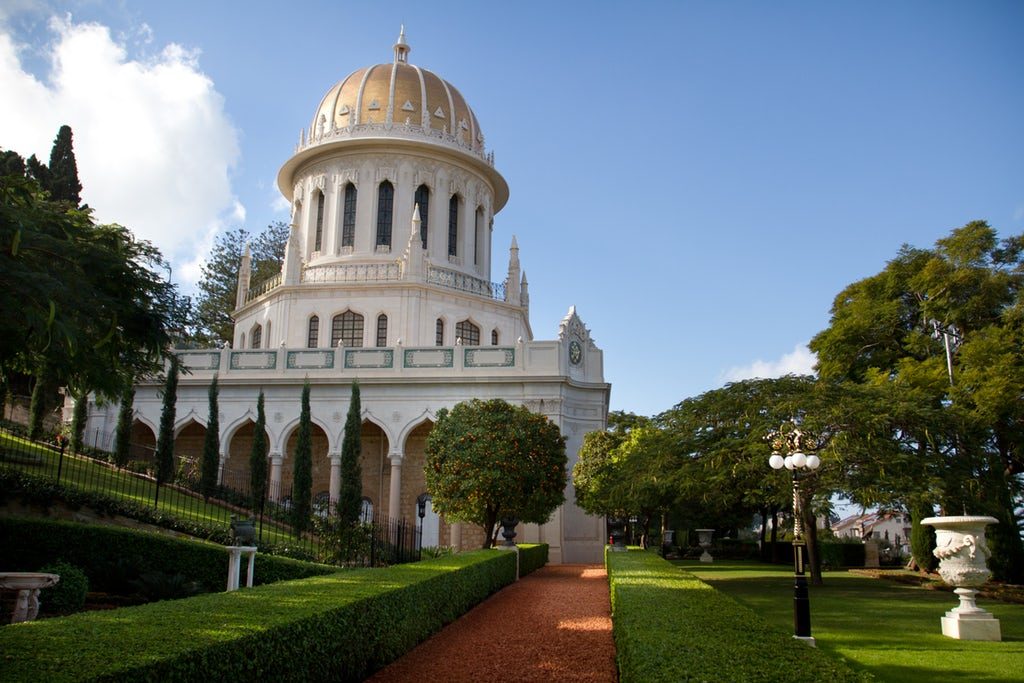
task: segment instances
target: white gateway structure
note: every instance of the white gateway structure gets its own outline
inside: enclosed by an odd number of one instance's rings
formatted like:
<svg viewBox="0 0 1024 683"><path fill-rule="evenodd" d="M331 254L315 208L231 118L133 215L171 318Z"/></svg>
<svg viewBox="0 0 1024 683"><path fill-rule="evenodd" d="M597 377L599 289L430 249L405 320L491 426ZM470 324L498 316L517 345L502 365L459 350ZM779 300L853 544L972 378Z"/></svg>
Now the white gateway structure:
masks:
<svg viewBox="0 0 1024 683"><path fill-rule="evenodd" d="M493 217L506 204L510 191L486 150L481 125L459 91L429 70L410 64L403 31L395 45L393 62L359 69L329 89L316 108L310 127L278 175L278 187L294 209L282 273L266 282L251 284L248 251L241 263L232 348L176 352L189 372L181 376L177 404L175 456L199 458L205 433L208 388L213 375L218 375L222 482L247 482L258 392L265 391L272 498L290 494L301 386L309 378L313 427L313 490L322 500L335 499L340 488L340 451L352 380L360 382L363 416L361 463L365 506L397 518L417 519L417 501L428 500L424 476L424 444L438 410L472 398L500 398L549 417L566 437L570 475L585 433L605 428L610 388L603 378L603 356L573 308L561 322L556 340L534 341L529 319L529 293L513 236L504 282L491 282ZM522 527L519 541L550 543L551 562L601 562L604 522L577 509L570 480L565 502L546 525ZM468 525L448 524L428 510L422 543L468 549L482 545L482 532ZM161 408L159 382L137 386L133 441L154 444ZM113 433L117 406L91 407L90 430Z"/></svg>

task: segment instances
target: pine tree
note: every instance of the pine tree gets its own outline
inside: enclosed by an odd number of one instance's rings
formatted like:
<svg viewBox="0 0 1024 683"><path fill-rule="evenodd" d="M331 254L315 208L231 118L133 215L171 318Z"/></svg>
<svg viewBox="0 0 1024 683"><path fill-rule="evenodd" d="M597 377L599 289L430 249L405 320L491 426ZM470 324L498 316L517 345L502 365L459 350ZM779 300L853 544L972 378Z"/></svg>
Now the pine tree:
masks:
<svg viewBox="0 0 1024 683"><path fill-rule="evenodd" d="M343 525L350 525L359 521L362 507L362 480L359 460L361 449L361 408L360 389L357 381L352 382L351 397L344 430L341 457L341 486L337 503L337 513Z"/></svg>
<svg viewBox="0 0 1024 683"><path fill-rule="evenodd" d="M310 386L308 380L304 384L302 392L300 419L294 457L294 467L292 499L292 524L296 537L307 529L310 523L312 486L312 455L311 432L310 399Z"/></svg>
<svg viewBox="0 0 1024 683"><path fill-rule="evenodd" d="M50 183L48 188L53 201L65 201L77 206L81 203L80 195L82 188L78 175L76 159L73 151L72 130L68 125L61 125L51 151L49 166Z"/></svg>
<svg viewBox="0 0 1024 683"><path fill-rule="evenodd" d="M207 500L215 491L217 483L217 477L219 466L219 456L220 446L219 435L218 382L215 374L208 392L209 408L201 465L201 492Z"/></svg>
<svg viewBox="0 0 1024 683"><path fill-rule="evenodd" d="M121 398L115 435L114 463L119 467L125 467L128 463L130 455L130 443L133 412L133 403L135 392L133 384L128 384Z"/></svg>
<svg viewBox="0 0 1024 683"><path fill-rule="evenodd" d="M163 395L163 403L157 444L156 448L157 480L158 484L167 482L173 477L174 461L174 429L176 406L176 398L179 370L177 357L172 354L170 358L170 366L168 370Z"/></svg>
<svg viewBox="0 0 1024 683"><path fill-rule="evenodd" d="M73 416L71 428L71 437L70 446L72 452L77 453L81 452L84 444L84 433L88 417L88 391L81 391L75 398L75 403L73 411Z"/></svg>
<svg viewBox="0 0 1024 683"><path fill-rule="evenodd" d="M250 459L250 482L252 502L253 515L262 513L266 493L267 481L267 454L265 424L264 394L261 389L258 397L257 406L257 420L255 426Z"/></svg>

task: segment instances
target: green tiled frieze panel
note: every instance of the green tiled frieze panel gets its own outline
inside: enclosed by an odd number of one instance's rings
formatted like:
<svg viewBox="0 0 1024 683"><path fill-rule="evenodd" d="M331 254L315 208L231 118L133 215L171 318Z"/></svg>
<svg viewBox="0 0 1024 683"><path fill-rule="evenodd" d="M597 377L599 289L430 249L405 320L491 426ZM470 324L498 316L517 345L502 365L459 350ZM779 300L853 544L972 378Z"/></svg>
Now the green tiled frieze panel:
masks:
<svg viewBox="0 0 1024 683"><path fill-rule="evenodd" d="M177 352L176 354L184 367L190 370L218 370L220 366L220 351L205 351L203 352Z"/></svg>
<svg viewBox="0 0 1024 683"><path fill-rule="evenodd" d="M334 367L335 358L335 354L334 350L311 350L307 351L287 351L286 366L287 369L328 369Z"/></svg>
<svg viewBox="0 0 1024 683"><path fill-rule="evenodd" d="M515 351L514 347L488 347L484 348L468 348L464 350L464 366L468 368L497 367L514 367L515 363Z"/></svg>
<svg viewBox="0 0 1024 683"><path fill-rule="evenodd" d="M394 364L394 351L390 349L345 349L344 367L348 369L375 368L393 368Z"/></svg>
<svg viewBox="0 0 1024 683"><path fill-rule="evenodd" d="M429 347L424 348L412 348L404 350L403 359L403 366L407 368L453 368L454 353L451 348Z"/></svg>
<svg viewBox="0 0 1024 683"><path fill-rule="evenodd" d="M235 351L231 352L230 365L230 370L269 370L276 369L277 361L277 351L256 351Z"/></svg>

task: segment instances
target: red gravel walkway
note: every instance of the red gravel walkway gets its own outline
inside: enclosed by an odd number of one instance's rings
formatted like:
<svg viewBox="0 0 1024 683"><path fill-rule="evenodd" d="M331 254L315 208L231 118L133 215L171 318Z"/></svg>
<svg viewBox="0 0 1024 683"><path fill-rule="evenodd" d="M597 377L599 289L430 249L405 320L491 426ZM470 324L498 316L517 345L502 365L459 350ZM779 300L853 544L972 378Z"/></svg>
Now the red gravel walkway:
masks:
<svg viewBox="0 0 1024 683"><path fill-rule="evenodd" d="M368 680L378 683L417 681L471 682L478 683L505 682L614 683L617 679L607 577L603 567L596 565L549 565L505 588Z"/></svg>

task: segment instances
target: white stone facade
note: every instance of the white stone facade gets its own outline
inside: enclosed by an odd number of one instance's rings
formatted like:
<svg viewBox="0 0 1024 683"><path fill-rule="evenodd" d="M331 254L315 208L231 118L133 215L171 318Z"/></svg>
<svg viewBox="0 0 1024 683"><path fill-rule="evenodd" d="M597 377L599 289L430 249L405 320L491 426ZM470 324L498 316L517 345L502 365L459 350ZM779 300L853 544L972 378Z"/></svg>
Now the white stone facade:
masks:
<svg viewBox="0 0 1024 683"><path fill-rule="evenodd" d="M603 375L603 355L574 309L562 320L556 340L534 341L529 319L529 292L514 236L500 284L491 282L493 219L508 200L508 188L483 145L483 135L475 116L453 86L407 61L409 49L400 35L393 62L360 69L330 89L316 110L309 134L302 132L296 153L282 168L277 183L293 207L291 232L281 275L266 283L250 283L248 257L241 264L232 348L177 352L190 372L181 376L177 402L176 455L196 456L207 418L207 389L214 374L218 375L222 481L245 480L258 391L265 391L272 496L283 497L290 488L291 451L299 416L299 397L304 379L310 380L314 443L314 493L334 500L339 489L341 440L353 379L360 383L363 414L363 491L369 504L393 517L416 518L416 501L424 494L423 443L439 410L472 398L500 398L548 416L566 435L570 474L585 433L605 428L610 388ZM518 540L550 543L552 562L601 562L604 522L577 509L570 481L565 503L546 525L524 527ZM159 382L139 384L135 400L136 440L155 443L161 407ZM423 543L469 548L483 541L477 532L428 517L432 536ZM116 422L117 406L90 406L89 434L111 435Z"/></svg>

